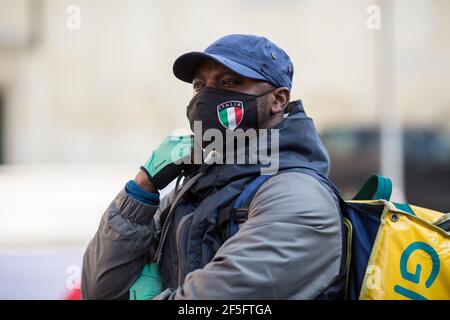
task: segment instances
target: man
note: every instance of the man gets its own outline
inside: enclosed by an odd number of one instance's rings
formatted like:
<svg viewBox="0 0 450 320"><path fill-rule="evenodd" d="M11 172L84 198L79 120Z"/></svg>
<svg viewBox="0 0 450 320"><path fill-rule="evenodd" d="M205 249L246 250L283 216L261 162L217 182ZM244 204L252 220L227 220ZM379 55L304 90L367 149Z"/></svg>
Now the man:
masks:
<svg viewBox="0 0 450 320"><path fill-rule="evenodd" d="M245 219L237 221L238 229L231 233L223 233L221 214L230 211L237 198L261 173L262 163L224 163L203 161L199 164L189 165L176 160L192 158L192 141L185 137L168 138L155 150L134 179L118 194L104 214L97 232L87 248L84 258L82 277L82 298L87 299L121 299L136 298L137 287L157 291L147 296L162 299L330 299L343 297L345 252L339 202L327 179L329 168L329 157L316 131L311 119L307 117L299 100L290 102L293 71L292 62L286 53L266 38L250 35L228 35L211 44L204 52L193 52L182 55L174 63L173 70L176 77L193 85L193 97L187 109L187 115L193 131L197 131L196 125L200 124L203 138L209 129L225 134L239 130L269 129L272 139L277 139L277 170L256 191L250 201ZM185 177L182 185L159 202L159 191L177 177ZM247 150L246 147L230 147L226 140L226 151ZM143 285L135 284L143 279L152 280ZM158 269L162 277L158 288Z"/></svg>

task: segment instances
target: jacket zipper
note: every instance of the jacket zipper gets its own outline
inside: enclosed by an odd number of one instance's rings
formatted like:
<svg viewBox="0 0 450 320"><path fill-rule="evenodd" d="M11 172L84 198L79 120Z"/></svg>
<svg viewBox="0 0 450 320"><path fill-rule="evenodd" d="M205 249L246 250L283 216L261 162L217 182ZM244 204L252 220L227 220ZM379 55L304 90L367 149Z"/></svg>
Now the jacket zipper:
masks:
<svg viewBox="0 0 450 320"><path fill-rule="evenodd" d="M178 286L181 286L182 282L181 284L182 263L182 259L180 257L180 237L181 231L185 223L193 214L194 213L190 213L182 218L179 223L177 227L176 234L176 243L178 262Z"/></svg>

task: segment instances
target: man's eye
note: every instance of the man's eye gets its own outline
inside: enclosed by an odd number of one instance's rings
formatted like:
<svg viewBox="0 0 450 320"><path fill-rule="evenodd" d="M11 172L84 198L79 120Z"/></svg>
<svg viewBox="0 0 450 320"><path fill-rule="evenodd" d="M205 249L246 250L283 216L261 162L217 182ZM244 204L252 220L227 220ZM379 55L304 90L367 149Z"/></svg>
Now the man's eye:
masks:
<svg viewBox="0 0 450 320"><path fill-rule="evenodd" d="M223 80L222 83L223 85L228 86L229 86L233 85L237 82L231 79L225 79L227 80Z"/></svg>

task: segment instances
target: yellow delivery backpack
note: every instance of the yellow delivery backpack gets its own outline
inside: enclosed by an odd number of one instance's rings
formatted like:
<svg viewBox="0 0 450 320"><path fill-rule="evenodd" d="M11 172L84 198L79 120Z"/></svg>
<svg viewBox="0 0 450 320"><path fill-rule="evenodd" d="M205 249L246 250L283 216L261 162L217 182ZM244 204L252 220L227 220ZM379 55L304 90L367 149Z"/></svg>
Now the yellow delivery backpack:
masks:
<svg viewBox="0 0 450 320"><path fill-rule="evenodd" d="M450 215L443 213L411 205L396 203L389 201L392 190L392 184L390 180L381 176L372 176L352 201L346 201L342 209L348 236L347 241L348 246L347 267L347 286L346 295L348 299L401 299L414 300L437 299L450 299Z"/></svg>

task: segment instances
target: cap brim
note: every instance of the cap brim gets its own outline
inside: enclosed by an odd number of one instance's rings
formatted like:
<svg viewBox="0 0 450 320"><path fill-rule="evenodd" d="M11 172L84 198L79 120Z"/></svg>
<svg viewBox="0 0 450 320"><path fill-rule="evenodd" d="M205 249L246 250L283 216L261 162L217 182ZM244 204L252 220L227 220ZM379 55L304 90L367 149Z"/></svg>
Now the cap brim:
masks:
<svg viewBox="0 0 450 320"><path fill-rule="evenodd" d="M178 57L175 61L173 65L173 72L176 77L181 80L187 82L191 83L197 69L201 62L205 59L211 59L240 75L246 77L253 79L259 80L268 81L264 76L257 72L245 66L234 61L219 55L205 53L203 52L189 52Z"/></svg>

